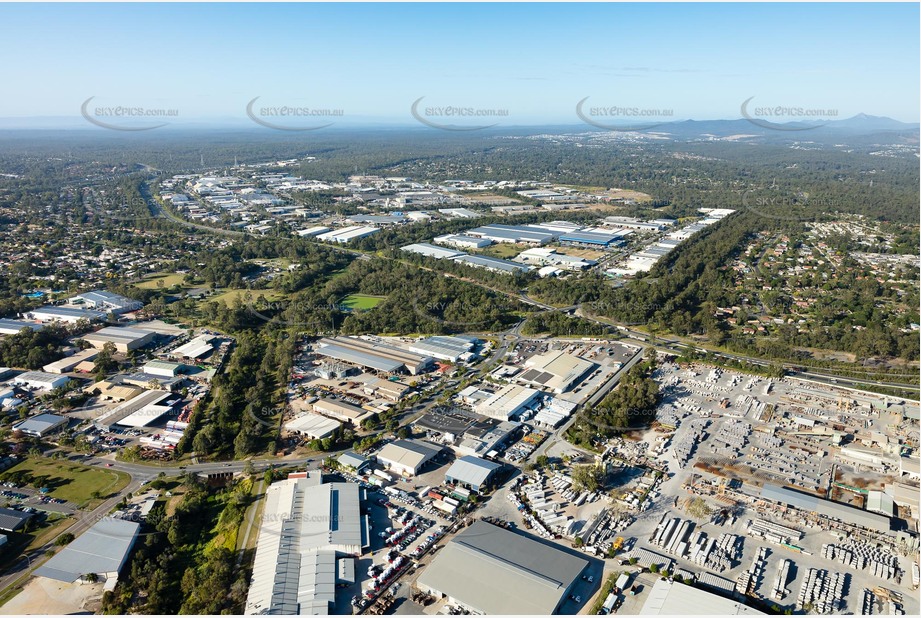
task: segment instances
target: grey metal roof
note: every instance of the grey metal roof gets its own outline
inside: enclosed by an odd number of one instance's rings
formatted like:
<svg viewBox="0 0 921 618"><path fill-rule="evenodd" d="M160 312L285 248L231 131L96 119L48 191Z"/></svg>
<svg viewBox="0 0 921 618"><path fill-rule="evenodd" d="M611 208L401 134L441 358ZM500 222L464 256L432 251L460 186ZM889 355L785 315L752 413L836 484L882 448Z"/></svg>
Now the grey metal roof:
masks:
<svg viewBox="0 0 921 618"><path fill-rule="evenodd" d="M52 306L44 306L29 312L32 313L40 313L52 316L72 318L85 318L89 320L100 320L106 318L106 313L98 311L68 307Z"/></svg>
<svg viewBox="0 0 921 618"><path fill-rule="evenodd" d="M639 613L643 615L762 615L765 613L741 603L697 588L659 578L655 583Z"/></svg>
<svg viewBox="0 0 921 618"><path fill-rule="evenodd" d="M453 259L456 261L476 266L509 272L520 271L530 271L530 267L511 261L483 256L468 255L464 255Z"/></svg>
<svg viewBox="0 0 921 618"><path fill-rule="evenodd" d="M569 589L588 564L587 560L542 543L529 536L509 531L482 521L477 521L450 541L418 579L420 587L435 590L451 597L473 610L486 614L527 614L548 615L554 613Z"/></svg>
<svg viewBox="0 0 921 618"><path fill-rule="evenodd" d="M75 582L81 575L89 573L101 574L119 572L124 564L137 536L140 524L132 521L104 518L95 524L88 530L42 566L35 570L34 574L65 582Z"/></svg>
<svg viewBox="0 0 921 618"><path fill-rule="evenodd" d="M402 362L354 350L347 349L334 344L327 344L317 348L317 352L321 355L358 365L386 372L396 372L401 370L405 364Z"/></svg>
<svg viewBox="0 0 921 618"><path fill-rule="evenodd" d="M864 510L848 505L820 498L775 485L766 483L761 490L761 497L767 499L792 506L801 510L815 512L826 517L836 519L854 525L887 533L891 528L891 518Z"/></svg>
<svg viewBox="0 0 921 618"><path fill-rule="evenodd" d="M436 336L418 341L412 344L413 349L420 350L426 353L433 354L456 357L469 351L475 345L474 341L458 337L444 336Z"/></svg>
<svg viewBox="0 0 921 618"><path fill-rule="evenodd" d="M551 241L560 235L560 232L544 231L521 226L515 226L496 224L478 227L468 231L469 234L480 235L489 238L495 238L528 242L537 242L542 243Z"/></svg>
<svg viewBox="0 0 921 618"><path fill-rule="evenodd" d="M433 445L416 440L408 439L401 439L386 445L377 455L378 460L418 469L442 450Z"/></svg>
<svg viewBox="0 0 921 618"><path fill-rule="evenodd" d="M84 335L82 339L89 340L93 340L117 343L122 343L129 344L145 338L151 338L153 332L123 327L104 327L95 332Z"/></svg>
<svg viewBox="0 0 921 618"><path fill-rule="evenodd" d="M22 431L25 433L42 434L68 422L67 417L47 413L43 413L27 419L13 427L16 430Z"/></svg>
<svg viewBox="0 0 921 618"><path fill-rule="evenodd" d="M339 456L338 461L340 464L352 467L358 469L365 465L370 461L366 458L351 451L347 451Z"/></svg>
<svg viewBox="0 0 921 618"><path fill-rule="evenodd" d="M110 306L117 309L130 309L143 307L143 303L117 294L102 290L83 293L75 297L100 305Z"/></svg>
<svg viewBox="0 0 921 618"><path fill-rule="evenodd" d="M17 332L25 328L29 328L36 331L44 329L44 326L33 322L11 319L2 318L0 321L0 332L11 331Z"/></svg>
<svg viewBox="0 0 921 618"><path fill-rule="evenodd" d="M20 527L31 518L31 514L15 510L0 507L0 530L11 532L14 531Z"/></svg>
<svg viewBox="0 0 921 618"><path fill-rule="evenodd" d="M477 487L484 485L494 472L502 467L501 465L475 456L465 456L456 460L451 466L445 475L447 479Z"/></svg>
<svg viewBox="0 0 921 618"><path fill-rule="evenodd" d="M594 244L607 245L620 239L613 234L609 234L597 232L579 231L575 232L569 232L559 237L560 242L575 242L589 244Z"/></svg>
<svg viewBox="0 0 921 618"><path fill-rule="evenodd" d="M246 604L246 614L329 614L329 604L335 600L336 568L336 551L358 552L366 543L360 511L360 486L349 483L319 484L319 477L289 479L275 483L268 489L253 568L253 576Z"/></svg>
<svg viewBox="0 0 921 618"><path fill-rule="evenodd" d="M458 257L466 254L462 252L452 250L426 243L417 243L403 246L400 250L440 259L443 258L448 259Z"/></svg>

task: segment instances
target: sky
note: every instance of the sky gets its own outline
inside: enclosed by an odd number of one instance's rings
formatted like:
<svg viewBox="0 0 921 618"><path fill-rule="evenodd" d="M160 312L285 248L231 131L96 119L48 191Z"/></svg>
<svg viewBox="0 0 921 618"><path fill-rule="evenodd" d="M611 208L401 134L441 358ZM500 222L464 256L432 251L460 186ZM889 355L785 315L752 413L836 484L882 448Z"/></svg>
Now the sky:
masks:
<svg viewBox="0 0 921 618"><path fill-rule="evenodd" d="M80 117L82 103L94 96L87 108L100 119L99 106L176 110L171 122L249 122L246 105L258 96L249 113L264 121L286 123L320 122L313 118L280 118L269 108L281 106L340 111L336 123L414 123L411 106L422 97L416 112L433 122L452 123L451 118L432 108L455 107L501 116L501 124L579 123L576 107L600 119L611 106L674 120L741 118L741 103L753 96L749 106L804 108L843 119L862 112L917 123L919 114L919 7L918 3L764 4L353 4L1 4L0 74L6 94L0 100L0 117Z"/></svg>

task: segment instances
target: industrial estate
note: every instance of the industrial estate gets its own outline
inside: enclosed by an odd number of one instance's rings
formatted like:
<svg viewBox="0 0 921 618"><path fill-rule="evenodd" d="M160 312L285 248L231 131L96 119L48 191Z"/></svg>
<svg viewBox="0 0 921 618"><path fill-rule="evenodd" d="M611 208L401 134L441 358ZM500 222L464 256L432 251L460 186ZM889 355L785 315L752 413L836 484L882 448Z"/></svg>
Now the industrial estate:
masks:
<svg viewBox="0 0 921 618"><path fill-rule="evenodd" d="M603 107L595 84L610 79L624 105L663 93L688 103L762 79L758 110L778 74L800 89L834 75L882 100L900 99L869 77L890 81L903 20L900 6L853 7L875 18L817 19L826 8L756 7L743 19L664 5L642 22L639 7L478 4L338 7L272 3L256 7L112 6L30 13L29 5L0 5L17 93L0 107L74 99L79 129L54 116L0 133L0 615L921 615L921 356L918 125L864 114L758 119L750 102L731 102L730 120L683 120L651 109ZM572 97L563 123L532 125L504 109L436 104L436 85L470 95L511 96L548 109ZM270 85L281 80L287 92L356 97L354 112L271 103ZM182 98L189 112L104 103L103 87ZM31 29L29 57L48 45L58 69L19 71L20 28ZM226 125L193 114L218 92L240 109ZM405 100L407 125L370 122L391 99ZM800 27L827 42L816 23L832 24L837 48L803 47ZM652 23L657 43L639 45L622 23ZM729 25L735 33L712 46L699 44L700 32ZM799 55L787 64L761 64L782 45ZM872 61L872 71L841 59L852 45ZM892 30L891 41L862 31L879 21ZM99 97L66 92L69 74ZM692 66L718 49L725 66ZM65 54L55 41L73 32Z"/></svg>

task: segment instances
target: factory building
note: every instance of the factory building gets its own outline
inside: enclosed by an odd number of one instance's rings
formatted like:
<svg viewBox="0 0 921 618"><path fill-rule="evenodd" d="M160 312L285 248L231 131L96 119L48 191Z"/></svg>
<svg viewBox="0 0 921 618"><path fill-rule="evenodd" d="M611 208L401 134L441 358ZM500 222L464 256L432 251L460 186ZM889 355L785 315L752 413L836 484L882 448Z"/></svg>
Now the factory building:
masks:
<svg viewBox="0 0 921 618"><path fill-rule="evenodd" d="M416 342L409 347L410 351L423 355L431 356L436 359L453 362L470 357L479 340L475 337L465 336L433 336Z"/></svg>
<svg viewBox="0 0 921 618"><path fill-rule="evenodd" d="M301 237L311 237L327 232L331 231L331 228L324 226L314 226L312 227L295 231L295 234Z"/></svg>
<svg viewBox="0 0 921 618"><path fill-rule="evenodd" d="M183 364L157 360L153 360L146 363L143 367L143 373L157 377L174 378L183 372L184 366Z"/></svg>
<svg viewBox="0 0 921 618"><path fill-rule="evenodd" d="M347 451L339 456L337 460L340 465L359 473L370 465L370 460L351 451Z"/></svg>
<svg viewBox="0 0 921 618"><path fill-rule="evenodd" d="M70 381L70 377L45 372L31 371L20 374L11 380L12 384L26 387L27 389L50 391L66 385Z"/></svg>
<svg viewBox="0 0 921 618"><path fill-rule="evenodd" d="M335 230L317 235L316 239L324 242L347 243L354 240L366 237L379 231L379 227L356 225Z"/></svg>
<svg viewBox="0 0 921 618"><path fill-rule="evenodd" d="M515 533L483 521L476 521L445 545L417 580L417 588L439 597L446 597L450 603L459 605L474 613L488 615L548 615L556 613L588 564L587 560L540 542L527 535Z"/></svg>
<svg viewBox="0 0 921 618"><path fill-rule="evenodd" d="M99 581L117 580L120 572L125 565L131 550L137 538L141 523L107 517L100 520L41 566L35 570L34 575L69 583L82 579L87 574L95 574Z"/></svg>
<svg viewBox="0 0 921 618"><path fill-rule="evenodd" d="M704 590L667 579L658 578L655 583L639 613L641 615L764 615L764 613L741 603Z"/></svg>
<svg viewBox="0 0 921 618"><path fill-rule="evenodd" d="M313 411L318 414L349 423L357 426L365 418L372 414L372 412L346 402L327 398L319 398L313 405Z"/></svg>
<svg viewBox="0 0 921 618"><path fill-rule="evenodd" d="M525 226L516 226L497 224L493 224L475 228L468 231L468 235L484 238L499 243L517 243L541 245L551 242L559 236L558 232L545 231Z"/></svg>
<svg viewBox="0 0 921 618"><path fill-rule="evenodd" d="M183 359L188 359L192 361L200 359L211 353L214 349L213 341L216 339L213 336L205 334L197 337L169 352L168 355L174 358Z"/></svg>
<svg viewBox="0 0 921 618"><path fill-rule="evenodd" d="M574 231L560 236L558 241L562 244L600 248L605 248L624 243L622 237L612 233L597 232L589 231Z"/></svg>
<svg viewBox="0 0 921 618"><path fill-rule="evenodd" d="M534 247L519 253L514 260L530 264L558 266L563 269L573 271L580 271L589 268L598 262L564 254L557 253L555 249L542 247Z"/></svg>
<svg viewBox="0 0 921 618"><path fill-rule="evenodd" d="M464 456L457 459L450 467L445 475L445 483L452 485L460 485L478 493L489 486L498 471L502 468L501 464L496 463L474 456Z"/></svg>
<svg viewBox="0 0 921 618"><path fill-rule="evenodd" d="M762 487L760 497L765 500L785 504L806 512L813 512L828 518L859 527L886 533L891 530L891 518L880 514L870 512L848 505L824 499L818 497L775 485L767 483Z"/></svg>
<svg viewBox="0 0 921 618"><path fill-rule="evenodd" d="M507 260L483 256L473 255L463 255L453 259L454 261L478 268L483 268L495 272L513 273L518 272L527 272L531 270L531 267Z"/></svg>
<svg viewBox="0 0 921 618"><path fill-rule="evenodd" d="M341 426L339 421L317 414L308 413L290 420L284 424L284 429L288 431L306 436L312 439L324 439L332 436L338 431Z"/></svg>
<svg viewBox="0 0 921 618"><path fill-rule="evenodd" d="M482 216L478 213L466 208L443 208L438 210L438 212L448 217L466 219L473 219Z"/></svg>
<svg viewBox="0 0 921 618"><path fill-rule="evenodd" d="M0 507L0 530L7 532L14 532L25 525L32 517L32 514L17 510Z"/></svg>
<svg viewBox="0 0 921 618"><path fill-rule="evenodd" d="M43 329L43 325L36 323L22 320L8 319L2 318L4 319L0 319L0 335L9 335L18 334L22 329L27 328L36 331Z"/></svg>
<svg viewBox="0 0 921 618"><path fill-rule="evenodd" d="M538 390L518 385L511 384L505 386L487 399L483 400L475 410L480 414L502 420L510 420L516 418L526 411L534 408L538 401L542 398L543 394Z"/></svg>
<svg viewBox="0 0 921 618"><path fill-rule="evenodd" d="M444 245L451 246L463 249L479 249L487 247L494 243L489 239L463 235L449 234L433 238L433 242Z"/></svg>
<svg viewBox="0 0 921 618"><path fill-rule="evenodd" d="M54 433L67 426L68 420L66 417L53 414L43 413L29 418L13 426L13 431L19 431L28 436L42 438Z"/></svg>
<svg viewBox="0 0 921 618"><path fill-rule="evenodd" d="M75 324L83 320L90 322L100 322L106 320L106 313L98 311L70 307L48 306L44 306L25 313L26 318L46 323L58 322Z"/></svg>
<svg viewBox="0 0 921 618"><path fill-rule="evenodd" d="M403 439L387 444L377 455L377 460L389 469L403 476L414 476L431 460L441 452L440 448L432 444L418 440Z"/></svg>
<svg viewBox="0 0 921 618"><path fill-rule="evenodd" d="M558 394L566 392L576 385L595 365L588 361L573 355L560 351L551 351L531 357L525 363L526 370L514 378L518 382L548 390Z"/></svg>
<svg viewBox="0 0 921 618"><path fill-rule="evenodd" d="M463 252L452 250L426 243L417 243L404 246L400 249L406 252L413 253L437 259L450 259L465 255Z"/></svg>
<svg viewBox="0 0 921 618"><path fill-rule="evenodd" d="M337 559L346 556L357 557L368 544L368 518L361 515L361 503L366 494L359 485L350 483L323 483L319 473L311 472L299 477L273 483L266 491L264 512L261 521L251 580L245 610L245 615L268 614L279 615L330 614L336 599Z"/></svg>
<svg viewBox="0 0 921 618"><path fill-rule="evenodd" d="M487 456L495 456L497 449L501 448L518 429L522 425L516 422L502 421L496 421L496 419L487 419L489 424L478 423L465 431L459 443L453 447L456 452L462 455Z"/></svg>
<svg viewBox="0 0 921 618"><path fill-rule="evenodd" d="M92 361L98 354L100 350L92 349L88 349L80 351L73 355L48 364L42 368L46 372L56 374L62 374L70 371L85 361Z"/></svg>
<svg viewBox="0 0 921 618"><path fill-rule="evenodd" d="M172 392L162 390L148 390L108 410L95 420L96 427L108 429L115 425L121 425L135 427L145 426L169 412L171 407L162 403L174 396Z"/></svg>
<svg viewBox="0 0 921 618"><path fill-rule="evenodd" d="M95 332L86 334L81 338L100 350L107 344L113 344L117 352L124 353L140 348L149 344L156 338L156 333L146 330L141 330L124 327L105 327Z"/></svg>
<svg viewBox="0 0 921 618"><path fill-rule="evenodd" d="M377 371L388 373L403 373L407 372L413 375L417 375L424 372L431 367L433 360L428 356L423 356L386 344L360 338L344 337L322 338L314 348L317 354Z"/></svg>
<svg viewBox="0 0 921 618"><path fill-rule="evenodd" d="M144 303L116 294L102 290L98 290L80 294L70 299L69 303L75 305L81 304L88 308L95 310L117 315L141 309Z"/></svg>

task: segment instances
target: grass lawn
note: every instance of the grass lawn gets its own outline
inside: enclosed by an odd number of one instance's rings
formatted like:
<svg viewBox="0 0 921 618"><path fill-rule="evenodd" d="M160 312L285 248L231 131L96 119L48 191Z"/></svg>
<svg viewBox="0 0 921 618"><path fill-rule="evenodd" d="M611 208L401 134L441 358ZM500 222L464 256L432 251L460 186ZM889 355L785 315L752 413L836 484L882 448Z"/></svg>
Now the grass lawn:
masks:
<svg viewBox="0 0 921 618"><path fill-rule="evenodd" d="M146 278L141 282L134 285L137 287L143 289L158 289L157 281L163 280L163 288L167 289L175 285L179 285L185 287L189 287L183 285L183 281L184 275L178 274L157 273Z"/></svg>
<svg viewBox="0 0 921 618"><path fill-rule="evenodd" d="M528 247L524 245L520 245L515 243L496 243L487 247L477 251L478 254L493 257L500 259L510 259L516 256Z"/></svg>
<svg viewBox="0 0 921 618"><path fill-rule="evenodd" d="M96 490L103 498L124 488L130 481L129 475L118 471L92 467L65 461L47 459L39 457L31 457L0 474L0 479L7 479L18 471L28 472L33 479L38 479L38 483L29 481L29 485L37 489L44 487L50 488L49 496L72 502L80 506L93 506L102 500L91 500L90 496Z"/></svg>
<svg viewBox="0 0 921 618"><path fill-rule="evenodd" d="M283 299L287 296L282 293L270 290L229 289L215 296L208 297L201 302L208 303L212 302L223 303L230 307L237 297L242 298L246 292L250 292L252 296L252 302L256 304L258 297L263 296L268 302L278 301Z"/></svg>
<svg viewBox="0 0 921 618"><path fill-rule="evenodd" d="M340 300L341 304L350 309L354 309L365 310L374 308L387 297L358 294L351 294Z"/></svg>

